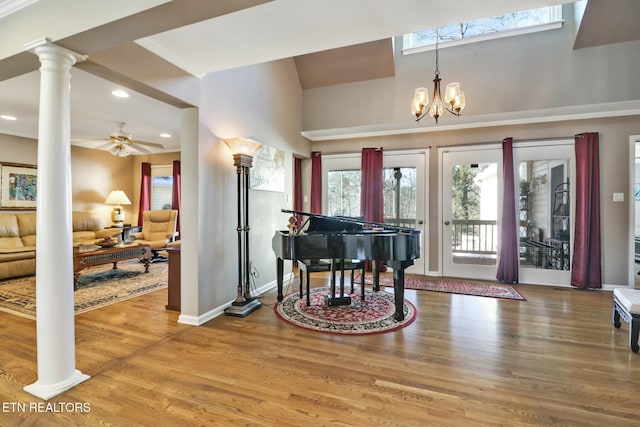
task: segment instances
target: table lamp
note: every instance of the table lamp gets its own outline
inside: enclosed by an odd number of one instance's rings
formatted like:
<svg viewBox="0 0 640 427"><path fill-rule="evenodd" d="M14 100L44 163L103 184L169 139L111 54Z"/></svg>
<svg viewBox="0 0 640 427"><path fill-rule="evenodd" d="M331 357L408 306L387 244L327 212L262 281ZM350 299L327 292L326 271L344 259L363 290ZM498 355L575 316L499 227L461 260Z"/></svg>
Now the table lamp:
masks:
<svg viewBox="0 0 640 427"><path fill-rule="evenodd" d="M119 227L123 227L124 220L125 216L123 209L121 205L130 205L131 203L124 191L120 190L113 190L109 195L105 201L105 204L114 205L114 208L112 212L112 221L114 226Z"/></svg>

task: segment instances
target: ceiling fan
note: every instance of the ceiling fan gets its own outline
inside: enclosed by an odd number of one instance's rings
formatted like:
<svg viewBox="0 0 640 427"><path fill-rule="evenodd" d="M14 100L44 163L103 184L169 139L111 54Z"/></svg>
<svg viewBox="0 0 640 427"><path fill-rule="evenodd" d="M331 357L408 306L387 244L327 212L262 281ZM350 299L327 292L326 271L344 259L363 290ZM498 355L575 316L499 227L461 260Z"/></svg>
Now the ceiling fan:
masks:
<svg viewBox="0 0 640 427"><path fill-rule="evenodd" d="M97 140L73 140L80 142L103 141L109 141L105 144L95 147L95 149L105 150L105 149L115 156L124 157L128 156L137 152L145 154L151 154L152 152L144 146L163 149L164 145L156 143L134 140L132 135L123 130L125 123L123 122L117 122L118 130L111 133L108 138Z"/></svg>

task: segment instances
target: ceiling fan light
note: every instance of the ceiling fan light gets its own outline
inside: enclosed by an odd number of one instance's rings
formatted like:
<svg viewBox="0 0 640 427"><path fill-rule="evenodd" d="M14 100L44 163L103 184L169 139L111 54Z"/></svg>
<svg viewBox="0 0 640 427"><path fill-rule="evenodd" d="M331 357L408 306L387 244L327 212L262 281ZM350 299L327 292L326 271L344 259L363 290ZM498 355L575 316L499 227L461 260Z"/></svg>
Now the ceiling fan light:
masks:
<svg viewBox="0 0 640 427"><path fill-rule="evenodd" d="M132 152L130 148L128 146L124 145L122 145L118 153L118 156L121 157L125 157L129 156Z"/></svg>

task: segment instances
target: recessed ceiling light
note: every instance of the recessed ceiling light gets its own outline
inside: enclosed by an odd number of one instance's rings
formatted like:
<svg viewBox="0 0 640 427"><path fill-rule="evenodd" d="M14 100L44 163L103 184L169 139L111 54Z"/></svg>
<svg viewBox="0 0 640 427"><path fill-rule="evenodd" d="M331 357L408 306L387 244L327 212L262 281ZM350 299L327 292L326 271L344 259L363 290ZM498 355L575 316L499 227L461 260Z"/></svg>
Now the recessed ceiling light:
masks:
<svg viewBox="0 0 640 427"><path fill-rule="evenodd" d="M14 116L3 114L1 116L0 114L0 118L4 120L13 121L18 119Z"/></svg>
<svg viewBox="0 0 640 427"><path fill-rule="evenodd" d="M129 94L123 90L119 89L112 91L112 95L122 98L128 98L129 96Z"/></svg>
<svg viewBox="0 0 640 427"><path fill-rule="evenodd" d="M172 135L168 133L162 133L159 135L163 138L171 138Z"/></svg>

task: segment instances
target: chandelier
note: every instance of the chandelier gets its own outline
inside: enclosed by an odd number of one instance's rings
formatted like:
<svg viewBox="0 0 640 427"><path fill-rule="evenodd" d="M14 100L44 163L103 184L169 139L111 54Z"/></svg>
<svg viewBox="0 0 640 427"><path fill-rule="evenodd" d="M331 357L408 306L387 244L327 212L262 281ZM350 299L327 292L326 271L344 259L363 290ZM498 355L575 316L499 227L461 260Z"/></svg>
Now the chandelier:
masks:
<svg viewBox="0 0 640 427"><path fill-rule="evenodd" d="M429 100L428 90L424 87L418 87L415 91L412 103L412 113L416 118L417 123L428 114L435 119L437 125L438 119L441 116L445 109L456 116L461 116L461 111L465 106L465 95L460 89L460 84L456 82L449 83L446 87L444 101L441 95L440 83L441 81L438 63L438 47L439 35L436 31L436 42L435 53L436 61L435 76L433 80L434 86L433 98Z"/></svg>

